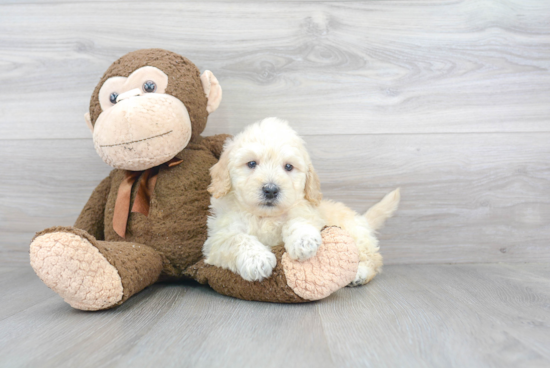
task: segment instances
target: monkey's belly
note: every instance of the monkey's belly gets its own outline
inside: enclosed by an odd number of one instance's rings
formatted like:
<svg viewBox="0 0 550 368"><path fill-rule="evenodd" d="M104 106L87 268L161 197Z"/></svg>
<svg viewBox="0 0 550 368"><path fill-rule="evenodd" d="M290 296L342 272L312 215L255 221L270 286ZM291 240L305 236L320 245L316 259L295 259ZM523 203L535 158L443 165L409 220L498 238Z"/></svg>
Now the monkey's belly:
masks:
<svg viewBox="0 0 550 368"><path fill-rule="evenodd" d="M210 196L207 190L210 180L209 168L218 161L209 152L192 150L188 155L185 150L179 155L185 161L181 164L172 168L162 168L159 173L154 192L150 202L150 210L148 216L138 213L130 213L126 229L126 235L124 239L115 233L112 225L114 206L119 186L124 177L124 172L120 171L114 172L111 191L108 201L105 216L105 238L109 241L124 241L144 244L162 253L169 262L164 271L167 276L179 277L186 268L200 260L202 256L202 248L207 236L207 228L206 223L210 201ZM133 185L131 201L132 206L137 192L137 185Z"/></svg>
<svg viewBox="0 0 550 368"><path fill-rule="evenodd" d="M172 276L176 276L187 267L199 261L202 255L202 248L207 236L207 230L206 221L209 202L208 194L205 189L203 193L197 192L190 196L174 196L162 200L153 198L150 213L147 217L139 213L131 213L128 221L126 237L126 241L133 241L147 245L160 252L170 261L171 266L176 268L175 275L168 271Z"/></svg>

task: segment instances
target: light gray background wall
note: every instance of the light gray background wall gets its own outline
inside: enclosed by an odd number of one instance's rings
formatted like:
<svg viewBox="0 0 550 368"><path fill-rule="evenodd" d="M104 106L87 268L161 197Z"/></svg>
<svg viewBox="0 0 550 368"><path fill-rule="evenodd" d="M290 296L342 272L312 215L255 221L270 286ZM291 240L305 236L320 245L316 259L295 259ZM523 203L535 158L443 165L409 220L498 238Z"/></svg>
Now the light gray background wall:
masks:
<svg viewBox="0 0 550 368"><path fill-rule="evenodd" d="M0 265L28 264L28 243L35 232L52 225L71 225L93 189L111 169L97 156L83 118L92 91L104 71L117 57L139 48L160 47L184 54L202 69L211 69L223 85L224 97L220 109L211 116L205 134L236 133L246 125L269 115L288 119L307 142L320 177L325 197L343 201L360 212L397 186L402 187L402 204L397 216L389 221L380 238L386 264L404 263L549 261L550 253L550 2L542 0L488 1L401 1L283 2L213 2L65 1L2 1L0 11Z"/></svg>

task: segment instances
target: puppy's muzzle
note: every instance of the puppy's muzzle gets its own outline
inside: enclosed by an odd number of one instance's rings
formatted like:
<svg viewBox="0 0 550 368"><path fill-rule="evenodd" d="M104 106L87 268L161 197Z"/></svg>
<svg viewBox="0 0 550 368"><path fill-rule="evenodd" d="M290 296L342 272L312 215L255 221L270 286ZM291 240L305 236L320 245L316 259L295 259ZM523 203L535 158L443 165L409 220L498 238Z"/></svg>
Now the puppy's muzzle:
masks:
<svg viewBox="0 0 550 368"><path fill-rule="evenodd" d="M271 204L276 200L279 194L280 190L279 186L276 185L272 183L268 183L270 184L265 184L262 188L262 190L263 196L266 201L267 202Z"/></svg>

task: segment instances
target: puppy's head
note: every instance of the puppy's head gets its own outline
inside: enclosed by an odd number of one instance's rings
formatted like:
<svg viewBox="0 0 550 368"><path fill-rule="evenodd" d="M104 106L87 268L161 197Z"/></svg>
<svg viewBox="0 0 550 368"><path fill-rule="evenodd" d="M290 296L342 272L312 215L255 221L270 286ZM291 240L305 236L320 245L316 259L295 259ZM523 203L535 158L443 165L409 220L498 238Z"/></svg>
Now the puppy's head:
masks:
<svg viewBox="0 0 550 368"><path fill-rule="evenodd" d="M230 193L234 194L237 200L251 212L261 216L274 216L282 214L295 204L305 199L317 206L322 197L319 180L314 170L302 139L289 126L287 122L276 118L269 118L249 126L242 132L226 143L221 157L218 163L211 168L212 183L208 189L214 198L220 198Z"/></svg>

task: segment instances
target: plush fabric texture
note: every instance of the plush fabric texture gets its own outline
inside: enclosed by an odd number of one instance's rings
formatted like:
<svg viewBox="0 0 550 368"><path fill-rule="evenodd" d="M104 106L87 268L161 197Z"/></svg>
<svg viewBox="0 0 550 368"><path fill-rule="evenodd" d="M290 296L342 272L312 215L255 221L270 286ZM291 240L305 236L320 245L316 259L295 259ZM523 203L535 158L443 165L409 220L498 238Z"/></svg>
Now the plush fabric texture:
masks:
<svg viewBox="0 0 550 368"><path fill-rule="evenodd" d="M208 285L221 294L246 300L267 302L290 303L302 303L322 299L350 283L354 278L357 271L359 259L359 253L352 238L344 231L336 227L327 227L322 232L323 243L314 257L303 262L290 259L282 245L272 249L277 259L277 265L273 270L272 276L260 282L253 282L247 281L231 271L206 264L202 260L188 269L186 274L201 283Z"/></svg>
<svg viewBox="0 0 550 368"><path fill-rule="evenodd" d="M334 288L322 286L329 280L335 285L346 277L348 270L340 243L333 239L327 244L328 250L324 253L338 255L337 263L327 255L317 262L302 263L287 260L284 264L293 273L289 280L283 265L284 246L274 250L279 262L270 279L251 284L232 272L204 264L202 248L207 236L206 220L209 213L210 195L207 190L211 180L209 169L219 160L227 134L204 138L199 135L205 128L207 116L207 101L198 70L187 58L159 48L130 53L117 60L107 71L94 91L90 104L90 123L95 124L101 111L97 93L106 79L116 76L126 77L140 67L154 66L168 75L168 85L165 92L183 102L189 113L192 130L192 140L174 157L182 163L176 166L160 165L153 190L151 185L148 215L132 211L144 172L140 173L131 187L125 238L119 236L113 227L114 210L120 185L127 175L127 170L115 169L95 189L73 227L53 227L36 234L31 244L31 264L41 279L75 308L87 310L105 309L119 305L136 293L158 281L192 277L202 283L207 283L221 293L244 299L292 303L305 302L307 298L318 298ZM327 269L331 277L319 276L319 270ZM342 264L343 275L338 275L337 267ZM218 83L212 75L211 83ZM214 102L219 103L220 95Z"/></svg>
<svg viewBox="0 0 550 368"><path fill-rule="evenodd" d="M283 245L272 249L277 259L277 264L270 277L260 282L257 281L253 282L247 281L229 270L206 264L203 259L194 265L188 268L185 274L203 284L207 284L216 291L221 294L245 300L267 302L290 303L301 303L310 301L301 297L288 285L284 270L280 261L285 251Z"/></svg>
<svg viewBox="0 0 550 368"><path fill-rule="evenodd" d="M95 245L103 256L117 269L121 279L124 291L122 299L115 305L121 304L136 293L153 284L158 280L163 268L163 258L155 251L151 248L143 244L127 242L96 242Z"/></svg>
<svg viewBox="0 0 550 368"><path fill-rule="evenodd" d="M134 242L148 245L165 257L168 261L163 270L163 277L178 278L182 276L185 268L199 261L202 256L202 246L207 237L206 219L210 202L210 196L206 189L210 182L209 168L217 162L217 157L202 140L197 143L191 143L175 157L184 161L181 164L170 168L163 165L160 168L154 191L150 201L149 216L134 212L129 213L125 238L120 237L112 227L115 205L119 187L125 176L125 171L116 169L111 172L108 179L110 188L105 203L95 202L95 209L91 203L86 206L86 210L75 223L75 227L88 231L87 227L100 221L105 224L104 237L97 240ZM139 185L133 185L130 203L134 203ZM212 141L222 142L228 135L206 140L211 146ZM100 197L99 193L94 193L91 197ZM100 189L103 193L103 181ZM106 209L101 214L101 207Z"/></svg>
<svg viewBox="0 0 550 368"><path fill-rule="evenodd" d="M125 178L121 183L118 190L114 209L113 228L118 235L124 238L126 230L128 216L130 209L132 187L136 183L136 179L141 176L138 186L137 192L131 212L138 212L148 217L150 206L150 200L154 190L160 167L158 166L145 170L144 172L128 171L125 172ZM164 164L169 168L182 163L181 159L173 158Z"/></svg>
<svg viewBox="0 0 550 368"><path fill-rule="evenodd" d="M232 136L225 134L218 134L220 135L211 136L203 138L201 142L218 160L222 154L224 142Z"/></svg>
<svg viewBox="0 0 550 368"><path fill-rule="evenodd" d="M129 53L120 58L111 65L104 74L94 91L90 103L90 117L93 125L102 111L98 97L100 88L107 79L117 76L128 77L131 73L140 68L146 66L152 66L159 69L169 76L169 82L165 93L169 94L179 99L184 104L188 111L192 124L192 141L197 140L206 126L208 114L206 109L207 103L207 99L203 89L198 68L188 59L175 53L161 49L144 49Z"/></svg>
<svg viewBox="0 0 550 368"><path fill-rule="evenodd" d="M350 283L354 279L358 269L359 259L359 251L352 237L347 233L341 229L336 227L329 227L322 231L323 243L319 248L315 257L302 262L298 262L292 259L285 253L282 257L281 263L289 286L293 289L296 294L305 299L312 300L317 300L322 299Z"/></svg>
<svg viewBox="0 0 550 368"><path fill-rule="evenodd" d="M117 270L100 252L98 248L90 243L88 239L72 232L58 232L59 228L53 228L37 234L30 247L30 257L32 266L42 281L49 287L64 298L66 302L75 308L83 310L97 310L109 308L122 301L124 292L124 286Z"/></svg>
<svg viewBox="0 0 550 368"><path fill-rule="evenodd" d="M78 309L89 310L98 310L111 308L124 302L131 296L157 281L162 271L164 258L151 248L142 244L126 242L112 242L98 241L85 231L77 228L56 226L42 231L36 234L31 244L31 264L35 270L40 270L39 276L48 286L61 295L72 306Z"/></svg>
<svg viewBox="0 0 550 368"><path fill-rule="evenodd" d="M127 77L116 76L105 81L99 91L99 101L103 111L113 106L111 99L111 93L116 92L118 102L129 98L136 95L144 95L147 93L143 89L143 82L149 80L154 81L156 88L154 89L154 93L159 94L165 94L166 88L168 85L168 76L164 72L157 68L150 66L145 66L134 71Z"/></svg>
<svg viewBox="0 0 550 368"><path fill-rule="evenodd" d="M105 207L111 188L111 180L109 176L101 181L99 185L95 189L79 215L74 226L80 229L84 229L93 237L100 240L105 239L104 234L104 227Z"/></svg>
<svg viewBox="0 0 550 368"><path fill-rule="evenodd" d="M184 148L191 138L192 132L191 121L185 106L175 97L165 94L148 93L138 98L130 98L116 104L100 115L94 126L94 148L103 161L115 168L136 171L144 170L161 164L167 161Z"/></svg>

